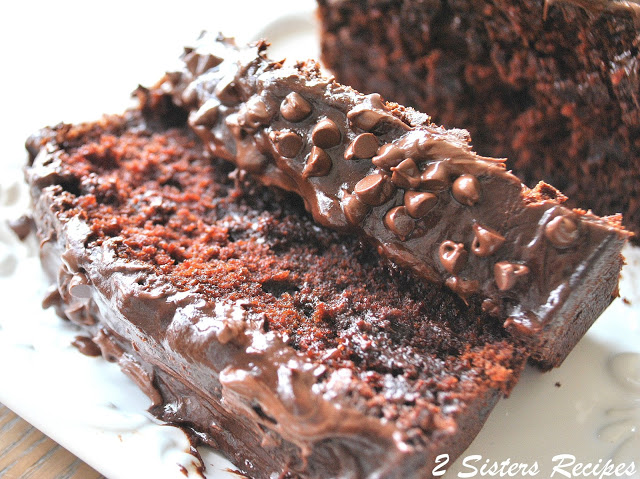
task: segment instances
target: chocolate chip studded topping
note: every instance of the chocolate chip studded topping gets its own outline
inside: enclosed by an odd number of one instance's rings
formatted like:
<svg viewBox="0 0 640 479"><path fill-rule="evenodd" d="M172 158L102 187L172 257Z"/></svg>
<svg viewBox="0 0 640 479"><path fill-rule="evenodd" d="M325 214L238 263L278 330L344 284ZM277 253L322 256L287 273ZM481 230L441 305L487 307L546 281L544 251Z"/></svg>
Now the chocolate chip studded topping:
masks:
<svg viewBox="0 0 640 479"><path fill-rule="evenodd" d="M547 223L544 230L545 237L555 246L558 248L567 248L573 245L579 237L579 229L577 223L567 216L557 216Z"/></svg>
<svg viewBox="0 0 640 479"><path fill-rule="evenodd" d="M474 238L471 249L476 256L483 257L489 256L499 249L505 241L504 237L494 230L476 223L473 227L475 237Z"/></svg>
<svg viewBox="0 0 640 479"><path fill-rule="evenodd" d="M331 120L326 118L320 121L319 121L312 131L311 136L313 144L321 148L326 149L334 147L341 143L341 134L339 129L335 123Z"/></svg>
<svg viewBox="0 0 640 479"><path fill-rule="evenodd" d="M504 326L507 330L518 333L523 336L531 336L541 331L543 327L543 324L535 313L531 312L526 312L515 316L510 317L505 321Z"/></svg>
<svg viewBox="0 0 640 479"><path fill-rule="evenodd" d="M371 158L376 154L379 145L377 137L371 133L362 133L355 138L349 145L345 151L344 157L346 160Z"/></svg>
<svg viewBox="0 0 640 479"><path fill-rule="evenodd" d="M452 185L452 196L459 202L468 206L473 206L480 200L480 183L473 175L465 174L457 178Z"/></svg>
<svg viewBox="0 0 640 479"><path fill-rule="evenodd" d="M479 282L476 280L468 280L460 278L456 276L448 277L445 283L446 286L457 294L464 299L475 293L479 290Z"/></svg>
<svg viewBox="0 0 640 479"><path fill-rule="evenodd" d="M456 275L464 268L468 255L463 244L448 240L439 245L439 256L442 266L450 273Z"/></svg>
<svg viewBox="0 0 640 479"><path fill-rule="evenodd" d="M180 101L184 106L189 107L193 106L193 105L197 104L198 100L198 95L196 89L190 86L185 89L180 96Z"/></svg>
<svg viewBox="0 0 640 479"><path fill-rule="evenodd" d="M376 156L372 158L372 162L375 166L386 169L390 169L390 168L398 165L404 158L402 150L392 143L387 144L383 145L378 149Z"/></svg>
<svg viewBox="0 0 640 479"><path fill-rule="evenodd" d="M482 311L487 313L493 316L497 316L500 312L500 307L494 300L487 298L481 303L481 307Z"/></svg>
<svg viewBox="0 0 640 479"><path fill-rule="evenodd" d="M283 100L280 107L281 116L291 122L300 122L310 115L312 108L309 102L297 92L290 92Z"/></svg>
<svg viewBox="0 0 640 479"><path fill-rule="evenodd" d="M373 130L384 117L384 115L377 111L362 106L358 106L347 114L348 118L354 126L367 131Z"/></svg>
<svg viewBox="0 0 640 479"><path fill-rule="evenodd" d="M223 59L212 54L207 54L201 55L194 52L189 52L184 55L183 60L187 66L188 70L195 76L199 75L220 64L223 60Z"/></svg>
<svg viewBox="0 0 640 479"><path fill-rule="evenodd" d="M409 215L417 219L424 217L436 204L438 200L435 194L427 192L407 191L404 196L404 204Z"/></svg>
<svg viewBox="0 0 640 479"><path fill-rule="evenodd" d="M295 158L301 150L303 145L303 140L297 133L290 131L275 131L270 133L269 138L270 138L279 154L286 158Z"/></svg>
<svg viewBox="0 0 640 479"><path fill-rule="evenodd" d="M218 116L220 104L219 100L215 98L211 98L202 104L199 109L190 114L189 119L190 124L197 126L201 126L212 127L218 119Z"/></svg>
<svg viewBox="0 0 640 479"><path fill-rule="evenodd" d="M407 158L396 166L390 168L393 173L391 179L391 180L397 187L408 189L416 189L420 184L420 172L416 164L413 159Z"/></svg>
<svg viewBox="0 0 640 479"><path fill-rule="evenodd" d="M241 100L239 93L236 88L233 78L225 77L220 80L217 84L215 88L214 93L221 103L227 106L233 106L239 104Z"/></svg>
<svg viewBox="0 0 640 479"><path fill-rule="evenodd" d="M514 287L518 279L519 278L527 275L530 271L528 267L524 265L505 261L501 261L494 265L494 275L497 286L502 291L507 291Z"/></svg>
<svg viewBox="0 0 640 479"><path fill-rule="evenodd" d="M409 216L404 206L398 206L389 210L384 217L384 222L385 226L403 241L409 237L415 228L415 220Z"/></svg>
<svg viewBox="0 0 640 479"><path fill-rule="evenodd" d="M238 124L247 131L251 132L255 132L259 127L268 125L272 115L269 112L263 100L257 97L254 97L242 105L238 113Z"/></svg>
<svg viewBox="0 0 640 479"><path fill-rule="evenodd" d="M190 124L214 157L223 158L252 173L261 182L303 195L305 205L319 224L360 235L390 259L411 270L421 279L443 285L448 281L452 290L465 299L475 284L479 302L489 298L501 316L517 318L522 311L532 312L544 326L544 332L561 331L562 323L581 312L581 318L594 318L603 308L582 311L583 302L575 299L595 288L612 288L602 298L613 291L612 281L602 282L595 271L602 266L602 253L614 262L629 234L620 226L620 217L601 218L562 206L563 196L543 194L552 187L530 190L506 169L505 160L482 157L471 150L467 131L449 130L432 124L428 116L383 100L377 95L365 96L324 77L314 63L291 65L266 59L263 42L241 50L224 38L216 50L204 46L203 55L213 51L225 61L195 79L186 64L181 72L169 74L153 95L171 95L176 105L190 113ZM510 291L497 288L493 264L505 259L514 264L526 264L535 283L519 280ZM272 116L265 125L260 114L254 122L241 118L259 98ZM339 132L339 141L324 134ZM337 129L324 127L328 118ZM581 239L580 248L567 248ZM206 46L210 40L204 36L201 42Z"/></svg>
<svg viewBox="0 0 640 479"><path fill-rule="evenodd" d="M429 190L439 190L448 187L450 183L450 174L446 165L442 162L437 162L427 165L427 166L422 173L420 179L422 188Z"/></svg>
<svg viewBox="0 0 640 479"><path fill-rule="evenodd" d="M331 169L332 165L331 159L327 153L323 149L316 146L313 146L310 153L305 167L303 171L303 177L321 177L327 175Z"/></svg>
<svg viewBox="0 0 640 479"><path fill-rule="evenodd" d="M370 211L370 207L359 199L358 197L354 195L346 194L342 201L343 211L349 223L353 225L357 225L361 223Z"/></svg>
<svg viewBox="0 0 640 479"><path fill-rule="evenodd" d="M379 94L375 93L367 96L363 102L348 112L347 117L352 125L366 131L381 131L386 127L392 126L403 129L408 130L410 127L399 119L388 112L385 107L384 102Z"/></svg>
<svg viewBox="0 0 640 479"><path fill-rule="evenodd" d="M381 205L387 201L393 192L393 186L390 184L387 176L381 173L374 173L374 174L366 176L355 185L354 191L360 200L366 204L373 206L377 206Z"/></svg>

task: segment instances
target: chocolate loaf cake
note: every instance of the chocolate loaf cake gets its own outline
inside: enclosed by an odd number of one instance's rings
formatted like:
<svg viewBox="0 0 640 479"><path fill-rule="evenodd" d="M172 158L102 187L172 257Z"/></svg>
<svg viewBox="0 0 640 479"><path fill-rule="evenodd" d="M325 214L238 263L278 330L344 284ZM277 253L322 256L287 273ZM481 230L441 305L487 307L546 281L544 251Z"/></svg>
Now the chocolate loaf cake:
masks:
<svg viewBox="0 0 640 479"><path fill-rule="evenodd" d="M546 368L559 363L614 296L621 264L620 250L627 237L618 217L604 218L564 207L562 194L544 183L531 191L505 170L501 161L474 155L464 133L431 125L426 115L358 93L321 76L313 63L286 67L263 56L264 44L239 50L228 39L203 37L201 45L186 50L183 70L167 74L153 89L139 88L140 109L89 124L59 126L43 130L28 141L30 161L26 174L31 190L43 265L53 284L45 303L85 331L84 350L98 348L105 358L115 362L149 395L153 415L191 431L193 438L226 454L243 472L254 478L287 477L430 478L439 453L455 458L467 447L500 397L509 393L530 356ZM380 253L397 262L382 261Z"/></svg>
<svg viewBox="0 0 640 479"><path fill-rule="evenodd" d="M631 2L582 0L551 1L477 0L415 1L411 0L318 0L322 31L322 59L339 80L367 93L375 92L430 114L437 123L470 130L475 150L482 154L509 158L508 166L531 187L539 180L548 181L568 195L577 204L598 214L623 213L629 230L640 233L640 47L638 3Z"/></svg>
<svg viewBox="0 0 640 479"><path fill-rule="evenodd" d="M84 125L62 125L41 131L27 142L32 161L27 170L43 264L53 284L45 303L84 330L83 349L98 347L105 359L116 362L149 396L155 416L191 431L194 438L223 452L250 478L289 477L430 478L437 454L457 455L470 443L498 399L512 389L527 358L526 350L505 332L500 322L474 306L470 307L447 289L421 283L404 271L386 267L373 250L356 239L316 226L296 197L260 186L222 161L211 159L187 127L175 127L185 116L166 110L161 117L144 119L138 111Z"/></svg>
<svg viewBox="0 0 640 479"><path fill-rule="evenodd" d="M382 100L378 94L366 96L321 75L314 63L286 67L265 57L265 43L240 49L230 40L205 33L196 45L185 50L182 69L168 74L150 91L139 91L148 109L169 95L174 105L189 114L188 122L213 156L229 160L264 183L299 193L316 222L337 230L358 234L396 264L412 270L417 278L450 288L466 302L474 301L501 320L512 335L528 345L531 356L544 367L557 366L615 295L621 262L620 249L630 234L620 227L620 216L599 218L583 210L573 210L562 205L566 196L543 182L530 190L506 169L503 161L474 154L465 131L447 130L431 123L426 115Z"/></svg>

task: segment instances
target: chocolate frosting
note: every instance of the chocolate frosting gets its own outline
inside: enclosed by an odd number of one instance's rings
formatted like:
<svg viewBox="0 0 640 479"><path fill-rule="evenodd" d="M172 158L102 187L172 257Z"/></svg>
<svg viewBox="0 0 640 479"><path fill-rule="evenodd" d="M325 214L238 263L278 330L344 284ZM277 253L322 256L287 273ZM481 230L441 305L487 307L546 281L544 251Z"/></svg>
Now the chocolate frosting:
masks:
<svg viewBox="0 0 640 479"><path fill-rule="evenodd" d="M502 318L508 331L529 345L535 358L548 365L557 365L564 357L553 344L566 331L566 325L587 310L581 299L588 291L603 296L615 294L614 287L598 285L598 267L616 257L629 235L620 225L620 216L600 218L591 213L562 206L565 196L542 182L532 191L505 169L504 160L482 157L472 152L466 130L448 130L430 123L427 115L383 101L379 94L365 96L322 75L313 62L288 67L265 57L265 42L238 49L232 40L204 33L195 46L184 49L183 69L169 73L150 91L141 95L145 109L159 96L170 95L175 104L189 113L189 124L214 156L226 159L267 184L299 193L316 221L324 226L356 233L376 246L380 254L415 273L417 279L445 285L466 301L481 300L488 310ZM589 308L589 325L602 310Z"/></svg>

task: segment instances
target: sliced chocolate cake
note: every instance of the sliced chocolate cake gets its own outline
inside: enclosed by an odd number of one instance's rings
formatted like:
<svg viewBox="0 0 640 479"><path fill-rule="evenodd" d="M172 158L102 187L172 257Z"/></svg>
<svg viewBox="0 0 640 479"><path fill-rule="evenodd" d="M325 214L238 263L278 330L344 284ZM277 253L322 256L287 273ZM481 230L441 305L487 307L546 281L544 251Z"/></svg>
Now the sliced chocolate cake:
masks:
<svg viewBox="0 0 640 479"><path fill-rule="evenodd" d="M313 64L284 67L263 57L264 44L241 50L225 39L210 43L205 35L200 46L185 53L185 71L170 73L153 89L138 89L141 108L88 124L47 127L27 141L31 161L25 172L30 186L43 266L53 284L45 303L85 331L84 350L99 348L105 358L116 363L149 395L153 415L191 431L193 439L224 452L241 471L254 478L288 477L431 478L437 455L445 452L453 459L469 445L498 399L510 392L529 356L547 367L558 364L615 295L621 262L620 250L627 236L617 217L603 219L561 206L562 194L545 184L531 191L506 172L501 162L472 154L464 134L432 125L425 115L360 94L321 76Z"/></svg>
<svg viewBox="0 0 640 479"><path fill-rule="evenodd" d="M381 263L375 251L352 238L315 225L298 199L257 185L221 161L211 159L188 129L155 129L136 112L87 125L62 125L43 131L28 142L33 161L27 172L35 204L35 219L42 246L42 261L54 285L45 303L82 328L109 361L115 361L150 396L154 415L192 431L195 438L225 453L244 472L255 478L284 477L429 477L438 453L459 454L472 440L497 400L514 387L528 353L507 334L498 321L445 289L424 283Z"/></svg>
<svg viewBox="0 0 640 479"><path fill-rule="evenodd" d="M543 0L318 0L322 31L322 59L339 80L367 93L376 92L429 114L437 123L470 130L476 152L487 155L510 158L507 166L530 186L544 179L560 189L581 207L591 209L598 214L624 213L626 227L639 234L640 230L640 7L637 2L582 0L547 1Z"/></svg>

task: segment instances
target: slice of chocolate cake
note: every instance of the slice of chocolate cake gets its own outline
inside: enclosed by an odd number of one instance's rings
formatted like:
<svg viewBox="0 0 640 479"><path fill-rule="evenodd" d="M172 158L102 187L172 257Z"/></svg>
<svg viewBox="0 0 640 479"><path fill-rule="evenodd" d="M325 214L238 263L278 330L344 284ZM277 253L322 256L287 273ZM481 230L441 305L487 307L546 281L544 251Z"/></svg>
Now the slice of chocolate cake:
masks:
<svg viewBox="0 0 640 479"><path fill-rule="evenodd" d="M340 80L364 92L376 92L430 114L437 123L470 130L476 152L509 159L508 167L532 187L539 180L548 181L566 193L576 204L600 214L624 213L628 229L640 233L640 8L638 3L613 0L426 0L318 0L322 31L322 59Z"/></svg>
<svg viewBox="0 0 640 479"><path fill-rule="evenodd" d="M503 162L472 153L465 133L434 126L423 114L358 93L321 76L313 63L287 67L263 57L264 43L240 50L228 40L203 37L200 45L186 50L183 71L170 73L152 89L139 88L140 109L89 124L45 129L27 141L31 160L26 172L32 195L43 264L53 284L45 303L82 328L106 359L116 362L149 396L155 416L191 431L194 439L224 452L242 471L255 478L285 477L430 478L438 454L459 455L474 437L498 399L511 390L529 356L546 367L557 365L616 294L622 247L627 237L618 217L604 218L562 206L563 195L545 183L531 191L505 170ZM396 263L381 261L380 252Z"/></svg>
<svg viewBox="0 0 640 479"><path fill-rule="evenodd" d="M25 173L30 184L43 265L53 284L45 303L81 328L107 359L116 362L151 398L153 415L191 431L194 439L222 451L250 478L290 477L430 478L437 454L446 453L455 458L470 443L497 400L514 386L528 355L495 318L464 302L450 290L415 280L409 273L382 264L375 251L352 238L315 225L296 197L258 185L222 161L211 159L193 133L185 126L178 127L185 118L179 110L159 108L144 119L138 111L78 126L62 125L42 131L28 141L31 162Z"/></svg>
<svg viewBox="0 0 640 479"><path fill-rule="evenodd" d="M446 286L468 303L474 302L501 320L512 335L527 345L532 357L544 367L558 366L583 334L616 295L621 260L620 251L629 234L620 225L620 216L599 218L589 212L563 207L564 195L544 182L530 190L507 170L502 160L479 156L470 149L468 136L461 130L447 130L431 123L428 116L383 100L376 94L365 96L322 75L313 62L290 67L266 58L264 42L239 50L231 40L204 34L196 45L185 50L182 70L170 73L151 90L139 90L144 107L153 111L170 96L175 106L189 115L188 122L214 157L227 159L265 183L298 193L317 222L340 231L355 232L393 262L414 272L416 279Z"/></svg>

